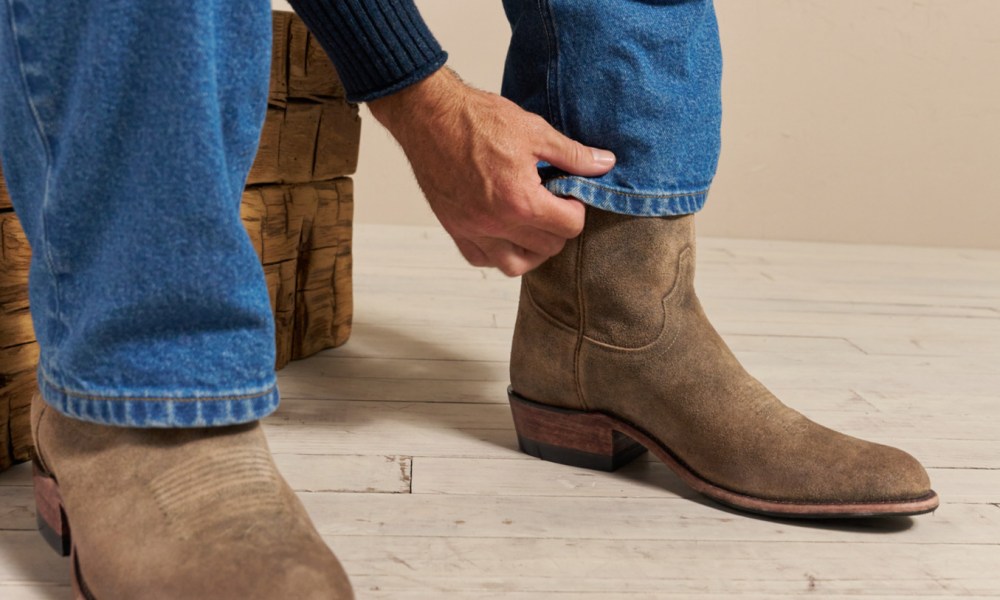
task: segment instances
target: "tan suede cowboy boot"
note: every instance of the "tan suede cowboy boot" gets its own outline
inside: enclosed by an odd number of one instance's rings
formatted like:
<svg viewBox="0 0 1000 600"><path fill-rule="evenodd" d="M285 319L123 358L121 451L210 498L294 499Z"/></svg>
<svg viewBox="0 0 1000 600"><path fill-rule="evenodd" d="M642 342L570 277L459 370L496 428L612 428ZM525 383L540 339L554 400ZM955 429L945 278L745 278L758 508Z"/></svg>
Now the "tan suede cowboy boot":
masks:
<svg viewBox="0 0 1000 600"><path fill-rule="evenodd" d="M555 462L612 471L649 449L695 490L728 506L760 514L789 517L844 517L920 514L939 506L925 470L913 457L897 449L846 436L815 423L786 406L744 370L707 319L694 292L695 245L693 217L635 218L588 208L584 233L538 269L524 276L512 351L510 401L522 451Z"/></svg>
<svg viewBox="0 0 1000 600"><path fill-rule="evenodd" d="M32 406L32 422L36 445L35 488L39 527L46 539L62 554L71 556L73 585L77 600L210 598L214 600L276 599L281 598L337 600L354 598L346 573L314 528L301 503L276 470L259 423L206 429L130 429L91 424L65 417L36 397Z"/></svg>

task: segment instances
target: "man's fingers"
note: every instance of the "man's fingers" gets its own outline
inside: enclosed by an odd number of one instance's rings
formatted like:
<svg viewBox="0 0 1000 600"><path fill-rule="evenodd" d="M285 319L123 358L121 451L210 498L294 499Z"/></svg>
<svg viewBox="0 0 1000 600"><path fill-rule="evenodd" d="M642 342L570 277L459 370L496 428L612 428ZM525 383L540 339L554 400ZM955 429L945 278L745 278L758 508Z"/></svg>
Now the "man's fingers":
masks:
<svg viewBox="0 0 1000 600"><path fill-rule="evenodd" d="M575 199L556 196L540 185L535 188L530 199L533 215L531 220L526 225L549 233L564 239L571 239L576 237L582 232L584 225L586 210L583 204Z"/></svg>
<svg viewBox="0 0 1000 600"><path fill-rule="evenodd" d="M499 248L491 255L491 259L495 262L496 267L507 276L514 277L522 275L528 272L543 263L549 257L539 255L514 245L508 242L503 248Z"/></svg>
<svg viewBox="0 0 1000 600"><path fill-rule="evenodd" d="M468 239L453 238L457 247L465 259L470 265L478 267L490 267L494 266L490 261L489 257L474 243Z"/></svg>
<svg viewBox="0 0 1000 600"><path fill-rule="evenodd" d="M614 166L616 159L614 154L610 151L586 146L563 135L553 128L545 124L545 132L541 138L541 146L538 152L537 157L568 173L584 176L597 176L605 174Z"/></svg>
<svg viewBox="0 0 1000 600"><path fill-rule="evenodd" d="M505 236L510 242L535 254L547 257L553 256L561 251L565 244L566 238L561 237L536 228L533 224L515 229Z"/></svg>
<svg viewBox="0 0 1000 600"><path fill-rule="evenodd" d="M464 258L472 265L478 267L494 267L511 277L522 275L543 263L549 256L536 253L518 246L506 240L495 238L478 238L474 240L459 238L453 238Z"/></svg>

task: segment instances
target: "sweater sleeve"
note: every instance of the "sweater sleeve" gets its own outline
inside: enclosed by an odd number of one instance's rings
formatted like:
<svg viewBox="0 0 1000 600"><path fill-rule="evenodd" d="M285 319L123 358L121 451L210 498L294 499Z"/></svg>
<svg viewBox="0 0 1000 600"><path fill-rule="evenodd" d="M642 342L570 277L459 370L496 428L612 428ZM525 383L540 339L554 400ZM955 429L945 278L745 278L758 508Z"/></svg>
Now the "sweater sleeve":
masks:
<svg viewBox="0 0 1000 600"><path fill-rule="evenodd" d="M347 91L348 100L354 102L370 101L390 94L426 78L445 64L447 56L423 20L412 0L290 0L292 6L318 40L335 65Z"/></svg>

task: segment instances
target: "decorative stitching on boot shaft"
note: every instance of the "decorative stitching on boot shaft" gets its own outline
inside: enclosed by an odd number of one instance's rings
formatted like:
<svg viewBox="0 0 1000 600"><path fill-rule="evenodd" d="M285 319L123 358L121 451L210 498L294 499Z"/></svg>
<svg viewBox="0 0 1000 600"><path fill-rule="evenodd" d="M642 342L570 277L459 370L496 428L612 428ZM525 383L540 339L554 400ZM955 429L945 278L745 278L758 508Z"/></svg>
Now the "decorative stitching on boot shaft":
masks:
<svg viewBox="0 0 1000 600"><path fill-rule="evenodd" d="M660 344L666 336L668 329L674 326L674 334L670 343L661 353L665 353L676 341L680 334L679 319L671 319L671 311L667 304L674 299L674 294L678 292L684 294L693 287L688 282L692 268L692 251L690 246L686 246L678 255L678 274L671 288L663 298L662 303L664 315L662 328L658 335L651 341L638 347L628 347L616 345L601 341L582 334L582 339L598 349L612 352L627 353L647 351ZM686 295L679 298L679 302L686 300Z"/></svg>
<svg viewBox="0 0 1000 600"><path fill-rule="evenodd" d="M205 527L232 519L243 518L257 514L270 516L283 510L284 503L279 492L279 481L269 454L265 449L239 448L218 452L179 464L161 474L149 484L157 505L169 524L175 528L178 535L185 538L199 534Z"/></svg>

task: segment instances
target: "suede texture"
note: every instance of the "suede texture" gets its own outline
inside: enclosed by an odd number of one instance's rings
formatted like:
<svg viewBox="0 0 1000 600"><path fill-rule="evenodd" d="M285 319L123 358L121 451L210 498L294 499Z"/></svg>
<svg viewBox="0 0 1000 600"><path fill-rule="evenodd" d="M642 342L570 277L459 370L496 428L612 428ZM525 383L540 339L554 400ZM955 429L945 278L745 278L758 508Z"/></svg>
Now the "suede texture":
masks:
<svg viewBox="0 0 1000 600"><path fill-rule="evenodd" d="M36 397L31 408L38 463L57 480L83 581L95 599L134 598L155 599L212 598L217 600L293 598L339 600L354 598L345 572L316 530L301 503L277 471L259 423L208 429L131 429L86 423L63 416Z"/></svg>
<svg viewBox="0 0 1000 600"><path fill-rule="evenodd" d="M558 256L524 277L511 361L511 378L513 391L535 402L565 408L603 412L645 431L701 478L734 492L776 502L845 504L913 500L931 493L927 471L910 455L897 449L848 436L821 426L785 405L745 371L706 317L694 290L695 254L694 217L638 218L588 208L585 231Z"/></svg>

